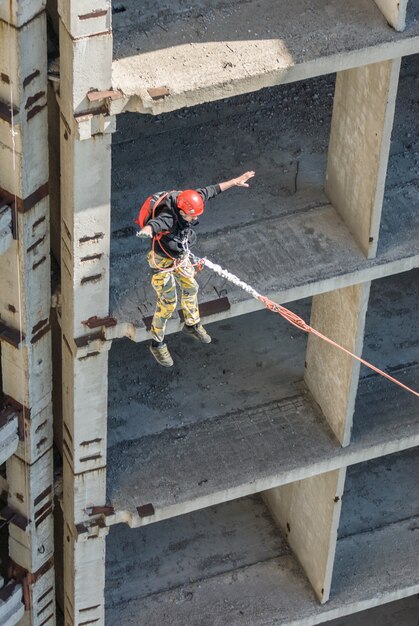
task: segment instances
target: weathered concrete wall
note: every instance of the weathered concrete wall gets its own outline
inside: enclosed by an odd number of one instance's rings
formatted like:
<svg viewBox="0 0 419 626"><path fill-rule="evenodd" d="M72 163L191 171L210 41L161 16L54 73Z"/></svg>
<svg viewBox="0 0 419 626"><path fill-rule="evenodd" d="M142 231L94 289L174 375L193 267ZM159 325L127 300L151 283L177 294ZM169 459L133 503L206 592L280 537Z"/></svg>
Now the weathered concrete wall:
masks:
<svg viewBox="0 0 419 626"><path fill-rule="evenodd" d="M341 445L348 445L352 426L352 420L358 383L360 364L355 359L313 335L309 335L306 358L306 366L304 379ZM318 295L313 298L310 325L334 341L358 356L362 353L365 319L369 294L370 282Z"/></svg>
<svg viewBox="0 0 419 626"><path fill-rule="evenodd" d="M406 24L406 12L408 0L375 0L376 3L389 23L398 31L404 31Z"/></svg>
<svg viewBox="0 0 419 626"><path fill-rule="evenodd" d="M53 487L52 436L50 304L49 209L48 199L47 86L46 21L44 2L10 2L0 6L0 119L0 194L12 208L14 240L2 257L0 268L0 317L9 330L9 342L3 344L1 353L3 390L18 406L21 440L14 455L7 460L6 467L9 486L8 505L14 515L9 525L9 552L12 577L24 580L26 609L22 624L40 625L48 620L52 625L55 621L52 497Z"/></svg>
<svg viewBox="0 0 419 626"><path fill-rule="evenodd" d="M60 55L61 71L60 96L61 224L62 354L63 416L64 611L66 624L80 624L93 621L99 625L104 623L104 569L106 529L101 528L86 509L105 505L107 404L107 352L111 344L105 341L100 323L93 332L89 326L89 318L106 318L109 306L110 173L111 169L110 134L114 128L114 120L104 114L100 102L92 102L88 97L89 91L109 89L112 52L112 35L110 31L111 8L109 0L95 2L91 12L86 12L86 5L79 0L57 3L60 19Z"/></svg>
<svg viewBox="0 0 419 626"><path fill-rule="evenodd" d="M319 600L323 603L329 599L341 506L341 501L344 487L346 468L338 470L272 489L263 493L264 498L278 524L285 535L292 549L295 553L314 589Z"/></svg>
<svg viewBox="0 0 419 626"><path fill-rule="evenodd" d="M325 190L332 203L347 224L356 241L366 256L372 257L376 254L384 189L400 66L400 58L337 73Z"/></svg>

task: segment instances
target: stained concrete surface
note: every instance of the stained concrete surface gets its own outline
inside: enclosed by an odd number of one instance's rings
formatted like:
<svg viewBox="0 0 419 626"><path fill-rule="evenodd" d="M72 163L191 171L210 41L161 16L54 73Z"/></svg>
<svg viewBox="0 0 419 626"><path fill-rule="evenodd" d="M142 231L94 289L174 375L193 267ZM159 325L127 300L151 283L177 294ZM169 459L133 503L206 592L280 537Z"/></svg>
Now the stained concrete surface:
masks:
<svg viewBox="0 0 419 626"><path fill-rule="evenodd" d="M381 46L380 58L386 58L388 43L401 42L419 33L419 17L415 11L409 13L406 31L397 34L388 24L374 2L367 0L352 0L343 4L338 0L316 2L314 6L309 0L296 0L292 3L274 0L227 2L216 0L193 3L149 3L140 10L134 0L114 4L126 9L113 15L114 44L113 85L128 95L138 95L142 101L136 105L140 111L148 108L170 110L186 104L223 97L228 90L234 93L253 91L267 85L333 71L342 67L350 67L357 50L365 50L374 46ZM172 94L163 102L153 103L146 88L167 86ZM367 62L368 52L359 56L358 64ZM297 66L297 78L286 74Z"/></svg>
<svg viewBox="0 0 419 626"><path fill-rule="evenodd" d="M107 543L107 562L106 595L108 606L168 590L196 581L245 567L277 556L289 554L290 550L285 540L276 527L266 507L259 496L252 496L196 512L192 515L166 521L148 528L132 530L125 526L112 527Z"/></svg>
<svg viewBox="0 0 419 626"><path fill-rule="evenodd" d="M196 252L222 264L264 293L277 294L284 301L321 291L321 281L329 281L327 289L364 279L385 272L385 264L395 260L406 260L417 253L418 221L417 150L408 148L410 139L414 142L414 93L406 86L417 69L417 56L404 60L396 117L399 138L393 147L387 184L379 253L378 258L366 261L342 221L328 204L323 191L334 77L329 76L291 85L282 86L154 118L128 115L118 117L119 132L114 136L113 159L111 268L111 313L121 323L127 322L145 331L142 318L153 313L155 295L150 285L150 272L146 260L147 244L137 241L131 221L145 197L156 190L214 183L252 168L257 172L249 190L233 189L212 200L198 228L199 237ZM249 300L247 295L207 270L198 279L201 286L200 301L209 301L226 294L233 306L233 315L260 308L260 304ZM408 128L412 138L403 137L403 130Z"/></svg>
<svg viewBox="0 0 419 626"><path fill-rule="evenodd" d="M109 367L109 398L108 437L109 447L119 442L152 434L168 428L177 428L236 410L238 405L244 409L297 394L296 382L303 377L305 349L307 338L305 334L291 327L281 318L266 311L261 311L249 315L213 324L210 329L213 339L212 344L202 345L180 333L169 338L168 344L176 365L169 370L162 369L149 354L147 345L124 340L114 342L110 352ZM310 300L294 303L293 309L307 320L310 315Z"/></svg>
<svg viewBox="0 0 419 626"><path fill-rule="evenodd" d="M376 529L397 522L398 520L419 517L419 447L398 453L389 455L367 462L358 464L348 468L345 485L339 529L339 538Z"/></svg>
<svg viewBox="0 0 419 626"><path fill-rule="evenodd" d="M324 605L319 604L293 556L285 554L194 582L190 582L172 589L112 606L108 604L106 614L106 624L112 624L118 621L128 625L149 624L153 626L168 623L174 626L188 624L200 626L271 626L301 624L307 625L316 624L387 601L413 594L419 590L418 533L413 531L418 527L418 518L388 526L372 533L362 533L338 541L332 599ZM139 555L136 559L133 548L130 562L133 567L118 582L122 585L135 577L138 582L149 574L141 566ZM108 577L112 577L113 562L108 562ZM136 552L140 555L140 547L138 542Z"/></svg>
<svg viewBox="0 0 419 626"><path fill-rule="evenodd" d="M341 618L327 622L328 626L418 626L419 620L419 596L415 595L398 601L385 604L381 606Z"/></svg>

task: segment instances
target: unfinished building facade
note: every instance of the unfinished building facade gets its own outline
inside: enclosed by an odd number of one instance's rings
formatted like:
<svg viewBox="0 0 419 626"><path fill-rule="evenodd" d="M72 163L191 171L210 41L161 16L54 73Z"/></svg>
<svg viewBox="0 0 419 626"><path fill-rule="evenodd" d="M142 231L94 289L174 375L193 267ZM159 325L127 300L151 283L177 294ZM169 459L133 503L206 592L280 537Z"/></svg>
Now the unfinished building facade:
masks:
<svg viewBox="0 0 419 626"><path fill-rule="evenodd" d="M419 287L419 205L417 104L419 45L419 5L405 0L244 0L148 1L70 0L0 1L0 247L1 431L3 550L10 560L0 594L0 624L51 625L61 615L66 626L132 624L211 626L314 625L419 593L418 482L419 407L416 396L362 367L358 362L312 335L308 336L208 269L199 275L201 314L214 340L208 346L194 345L179 333L183 319L177 313L168 324L168 342L176 364L169 371L158 367L147 350L149 324L156 303L146 259L147 245L136 238L133 221L143 200L154 191L203 187L255 169L250 189L233 189L212 200L201 221L196 253L223 266L276 302L284 303L319 331L417 390L418 382L417 310Z"/></svg>

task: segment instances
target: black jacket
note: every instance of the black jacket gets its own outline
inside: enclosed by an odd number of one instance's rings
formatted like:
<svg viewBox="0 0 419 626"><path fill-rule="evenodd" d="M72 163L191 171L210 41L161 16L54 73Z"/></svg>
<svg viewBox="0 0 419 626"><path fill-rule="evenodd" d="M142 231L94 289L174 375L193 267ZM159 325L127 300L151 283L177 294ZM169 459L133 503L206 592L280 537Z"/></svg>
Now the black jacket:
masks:
<svg viewBox="0 0 419 626"><path fill-rule="evenodd" d="M184 220L181 216L177 207L177 201L180 191L175 191L170 193L157 209L157 216L146 223L152 227L154 236L163 231L169 231L169 233L162 236L161 239L156 241L155 248L155 252L161 256L177 258L182 256L186 248L194 244L197 238L191 224ZM208 186L204 188L196 190L205 202L222 192L218 184ZM198 224L197 220L194 225Z"/></svg>

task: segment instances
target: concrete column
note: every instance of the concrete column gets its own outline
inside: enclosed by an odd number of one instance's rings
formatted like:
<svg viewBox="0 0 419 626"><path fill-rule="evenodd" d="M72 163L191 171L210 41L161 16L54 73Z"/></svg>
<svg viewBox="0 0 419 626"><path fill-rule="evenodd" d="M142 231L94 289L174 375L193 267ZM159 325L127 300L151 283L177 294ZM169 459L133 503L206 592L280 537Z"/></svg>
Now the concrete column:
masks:
<svg viewBox="0 0 419 626"><path fill-rule="evenodd" d="M87 623L104 624L105 538L107 531L90 512L93 507L106 504L107 363L110 342L105 341L102 323L109 313L109 278L111 135L115 126L114 118L108 115L98 93L111 88L112 36L110 29L111 9L109 0L95 0L93 10L87 12L83 0L72 0L58 3L60 18L60 105L61 203L61 243L63 428L64 600L65 624L77 625Z"/></svg>
<svg viewBox="0 0 419 626"><path fill-rule="evenodd" d="M404 31L406 24L406 13L408 0L375 0L375 2L380 9L390 25L397 31Z"/></svg>
<svg viewBox="0 0 419 626"><path fill-rule="evenodd" d="M8 507L4 515L10 517L9 536L10 575L23 583L26 611L21 623L36 626L55 623L55 601L53 555L53 520L52 511L53 489L51 378L50 289L47 118L47 54L45 1L35 0L31 2L3 2L0 10L0 196L12 209L12 242L2 256L0 267L0 317L7 330L1 353L3 391L19 409L20 440L15 454L9 458L6 465L9 488Z"/></svg>
<svg viewBox="0 0 419 626"><path fill-rule="evenodd" d="M344 487L346 468L343 468L292 483L263 492L264 499L271 511L274 518L286 536L290 546L301 564L319 599L323 604L329 599L341 506L341 500Z"/></svg>
<svg viewBox="0 0 419 626"><path fill-rule="evenodd" d="M354 238L365 255L370 259L376 255L383 198L400 66L400 59L396 59L338 72L336 76L336 83L327 168L325 190L331 202L346 223Z"/></svg>
<svg viewBox="0 0 419 626"><path fill-rule="evenodd" d="M314 398L321 408L325 417L340 443L344 446L349 444L352 425L352 420L359 378L360 365L357 360L313 335L309 335L307 348L304 379ZM310 325L337 343L359 356L362 351L365 323L370 287L369 282L322 294L313 297Z"/></svg>

